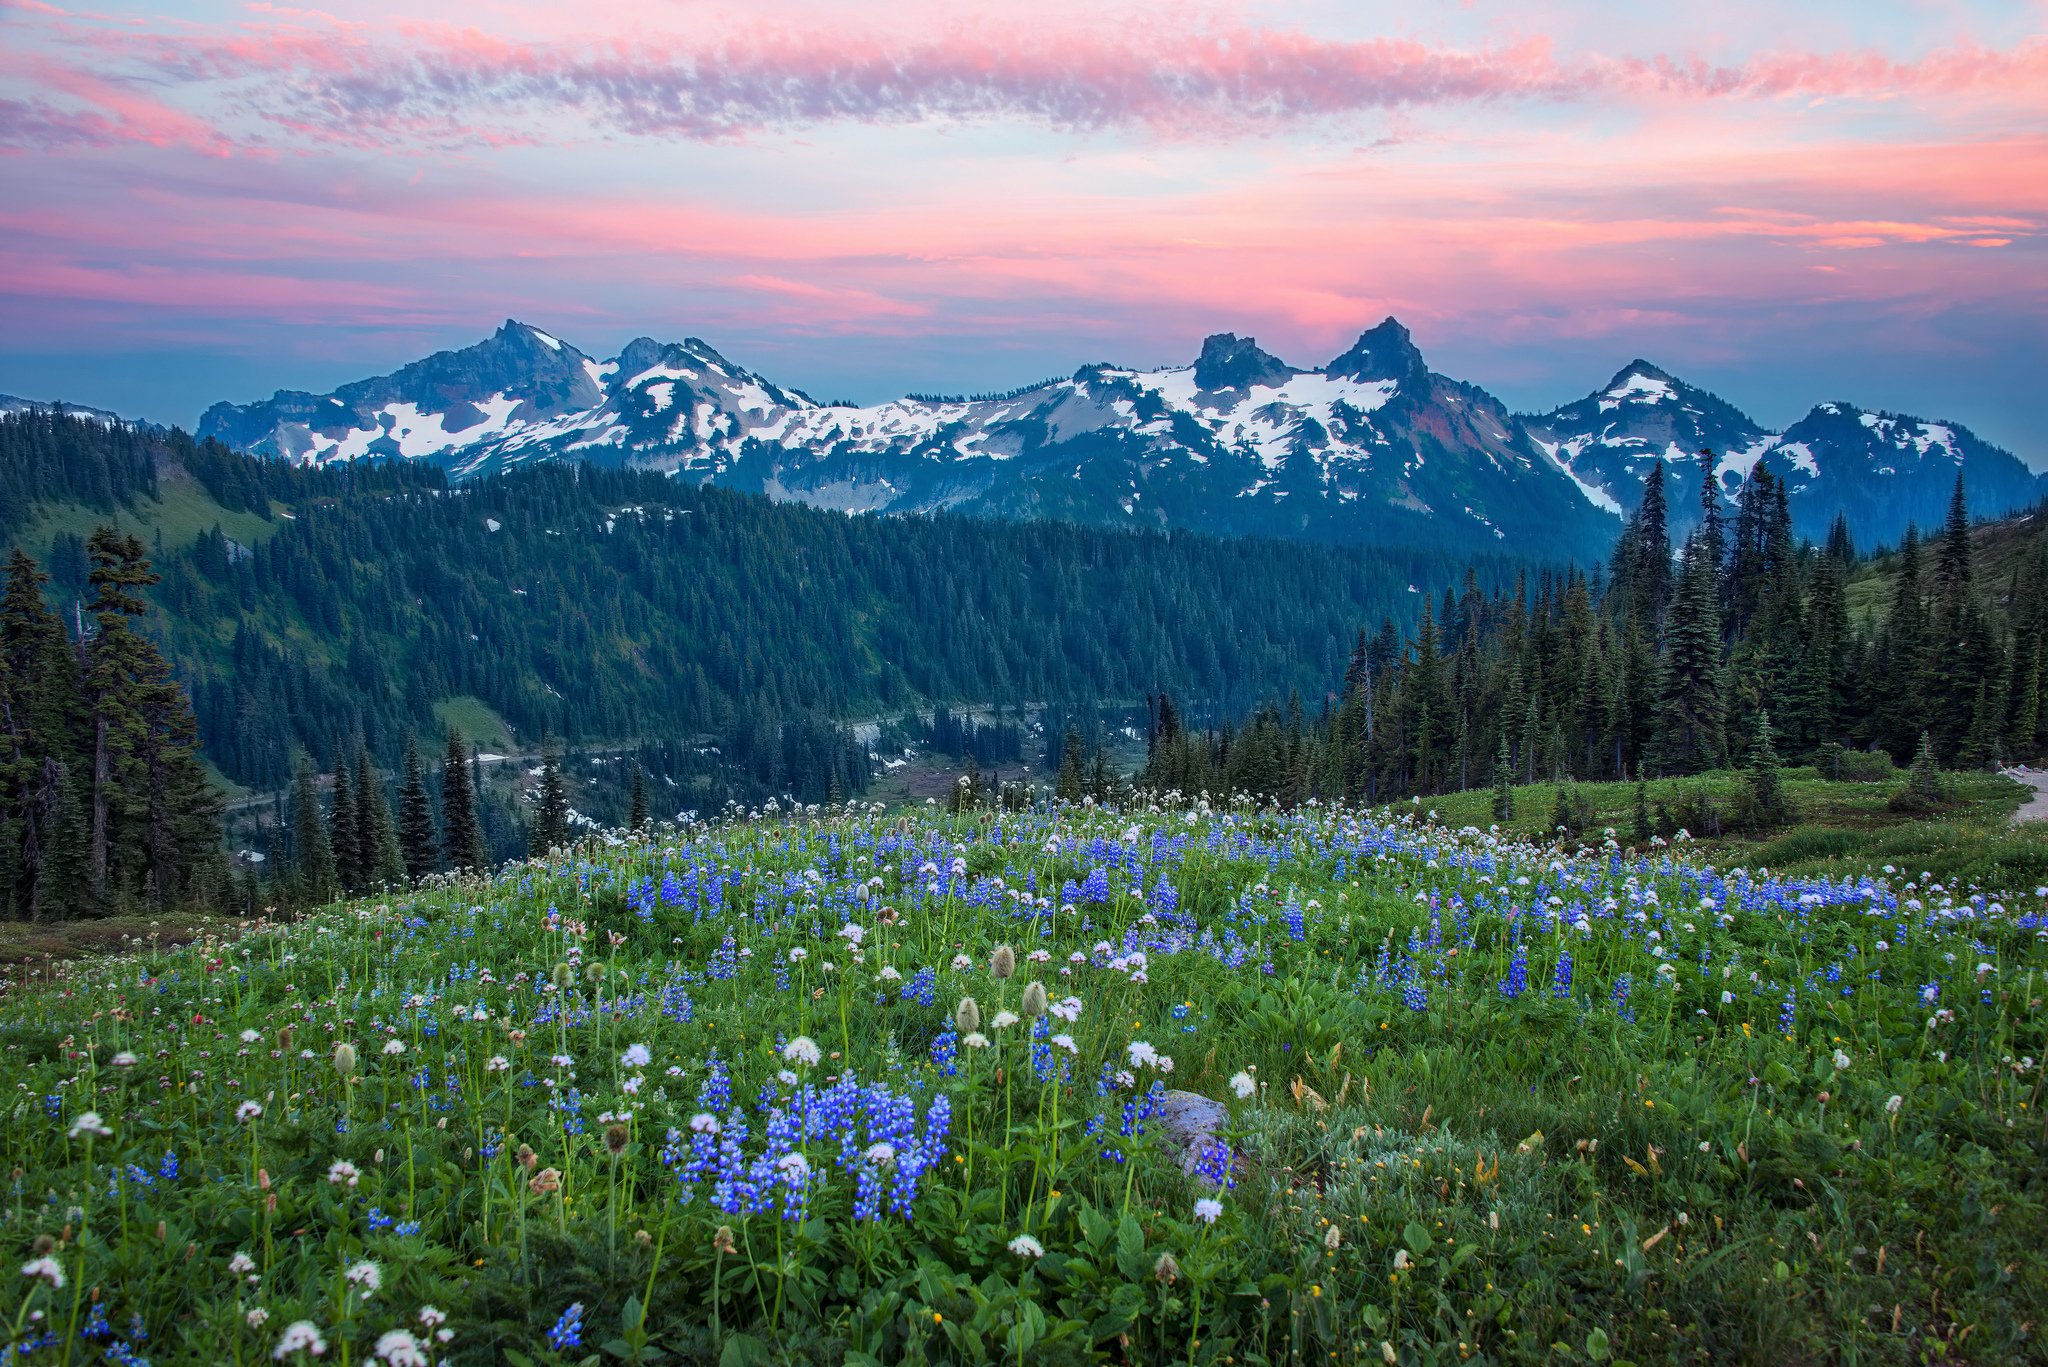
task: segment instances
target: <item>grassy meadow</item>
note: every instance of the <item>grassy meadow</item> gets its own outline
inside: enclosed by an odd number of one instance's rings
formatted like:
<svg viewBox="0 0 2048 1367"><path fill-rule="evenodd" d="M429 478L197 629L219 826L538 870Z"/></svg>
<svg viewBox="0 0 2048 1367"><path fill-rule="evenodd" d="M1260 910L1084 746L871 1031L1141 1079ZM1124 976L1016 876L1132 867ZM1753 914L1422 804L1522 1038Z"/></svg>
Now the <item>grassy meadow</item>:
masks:
<svg viewBox="0 0 2048 1367"><path fill-rule="evenodd" d="M2039 1104L2048 955L2042 837L2002 826L2016 789L1989 778L1943 821L1887 821L1882 788L1786 773L1805 824L1762 842L1679 838L1625 850L1634 786L1580 790L1580 839L1557 840L1546 786L1516 790L1517 816L1494 831L1486 792L1368 811L1053 807L1009 814L790 808L591 842L575 853L273 923L148 923L94 956L13 964L0 1010L9 1189L0 1216L19 1267L0 1296L6 1363L818 1363L2038 1362L2048 1273L2039 1256L2048 1132ZM1184 1141L1181 1092L1213 1100L1221 1141ZM1676 815L1688 793L1659 783L1650 796Z"/></svg>

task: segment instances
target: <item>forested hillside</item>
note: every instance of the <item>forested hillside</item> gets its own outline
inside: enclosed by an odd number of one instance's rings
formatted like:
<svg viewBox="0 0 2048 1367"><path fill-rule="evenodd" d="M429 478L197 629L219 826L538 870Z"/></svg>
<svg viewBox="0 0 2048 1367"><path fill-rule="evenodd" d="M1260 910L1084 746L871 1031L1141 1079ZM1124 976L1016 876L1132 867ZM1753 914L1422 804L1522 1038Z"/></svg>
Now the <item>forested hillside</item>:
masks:
<svg viewBox="0 0 2048 1367"><path fill-rule="evenodd" d="M1160 687L1236 711L1263 697L1319 689L1337 672L1360 620L1411 621L1424 586L1457 578L1465 563L1443 554L932 517L855 517L630 471L542 465L448 490L430 467L371 461L313 469L251 459L173 431L150 441L163 477L197 479L220 503L271 517L275 531L249 545L212 530L158 547L157 632L176 674L191 690L207 755L230 777L256 787L282 787L300 749L324 763L363 741L379 766L395 766L409 735L438 735L435 705L459 696L481 699L530 742L549 732L570 739L705 738L767 788L823 797L831 774L791 772L785 731L800 718L891 714L931 701L1084 707L1099 699L1136 700ZM135 435L81 420L40 417L75 443L127 444ZM1508 582L1511 562L1488 559L1475 572L1487 591ZM47 483L31 491L54 500L66 490Z"/></svg>
<svg viewBox="0 0 2048 1367"><path fill-rule="evenodd" d="M1870 763L1845 752L1879 750L1902 764L1927 747L1931 763L1968 769L2041 753L2043 650L2048 631L2048 537L1973 533L1960 479L1940 533L1923 541L1915 531L1880 570L1859 559L1845 521L1819 546L1794 540L1783 481L1764 463L1746 485L1733 522L1725 523L1711 492L1712 466L1700 473L1701 519L1674 559L1666 528L1665 470L1660 461L1643 503L1616 546L1606 584L1582 571L1540 572L1504 595L1467 576L1459 593L1446 588L1410 636L1389 622L1357 639L1335 705L1317 712L1275 703L1258 708L1234 731L1189 729L1169 699L1155 704L1146 784L1185 791L1242 790L1291 801L1320 798L1381 800L1469 788L1529 784L1669 775L1795 760L1863 774ZM1848 589L1853 577L1872 610L1851 614ZM1728 812L1748 825L1770 825L1776 812ZM1996 551L1995 573L1979 570L1980 540Z"/></svg>

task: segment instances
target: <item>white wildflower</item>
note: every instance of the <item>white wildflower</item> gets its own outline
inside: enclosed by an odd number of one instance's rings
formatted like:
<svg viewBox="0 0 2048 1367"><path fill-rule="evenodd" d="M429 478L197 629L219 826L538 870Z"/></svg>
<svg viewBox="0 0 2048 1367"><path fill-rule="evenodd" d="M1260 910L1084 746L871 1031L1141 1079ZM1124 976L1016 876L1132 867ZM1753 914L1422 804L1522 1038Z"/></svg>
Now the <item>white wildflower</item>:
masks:
<svg viewBox="0 0 2048 1367"><path fill-rule="evenodd" d="M430 1367L429 1357L413 1334L406 1329L394 1329L379 1336L374 1351L374 1356L383 1359L392 1367Z"/></svg>
<svg viewBox="0 0 2048 1367"><path fill-rule="evenodd" d="M325 1353L327 1344L313 1321L301 1320L287 1326L272 1354L274 1360L281 1361L295 1353L305 1352L317 1357Z"/></svg>
<svg viewBox="0 0 2048 1367"><path fill-rule="evenodd" d="M65 1284L65 1276L62 1264L53 1256L41 1256L24 1263L21 1268L21 1274L26 1277L40 1277L46 1279L53 1289L61 1289Z"/></svg>
<svg viewBox="0 0 2048 1367"><path fill-rule="evenodd" d="M106 1137L112 1134L111 1129L104 1124L99 1114L94 1111L86 1111L77 1117L68 1132L70 1137L91 1136Z"/></svg>

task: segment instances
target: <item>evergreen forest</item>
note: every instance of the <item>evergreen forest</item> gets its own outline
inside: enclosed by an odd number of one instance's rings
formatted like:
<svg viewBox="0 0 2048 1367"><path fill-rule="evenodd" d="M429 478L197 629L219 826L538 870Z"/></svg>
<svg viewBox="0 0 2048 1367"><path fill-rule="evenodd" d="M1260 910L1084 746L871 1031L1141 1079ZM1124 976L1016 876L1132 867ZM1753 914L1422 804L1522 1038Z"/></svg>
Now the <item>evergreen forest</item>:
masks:
<svg viewBox="0 0 2048 1367"><path fill-rule="evenodd" d="M1148 758L1134 781L1156 791L1247 793L1266 800L1378 802L1478 788L1608 781L1800 762L1858 770L1875 750L1900 763L1972 768L2040 751L2045 542L1983 570L1960 479L1944 526L1867 556L1841 521L1821 546L1794 538L1784 484L1764 462L1729 506L1707 473L1658 467L1606 565L1550 566L1431 553L943 517L854 517L638 472L542 463L454 488L433 467L374 461L318 468L251 458L184 434L31 409L0 417L0 531L14 538L4 617L8 754L0 757L0 876L16 917L256 895L231 886L215 835L222 784L277 794L275 824L298 893L362 890L573 839L578 819L561 788L565 746L646 812L648 785L700 795L690 805L837 800L866 791L871 756L850 723L879 720L879 748L919 743L971 766L965 800L1017 800L980 785L979 767L1040 763L1066 796L1113 796L1103 709L1143 707ZM493 789L450 701L481 707L546 756L534 782ZM123 510L179 492L214 523L151 547L118 528ZM1704 521L1674 548L1667 527L1668 499L1698 497ZM1768 796L1733 817L1754 827L1773 821Z"/></svg>
<svg viewBox="0 0 2048 1367"><path fill-rule="evenodd" d="M1641 508L1619 535L1602 587L1599 569L1543 569L1517 577L1511 592L1487 591L1474 574L1426 602L1412 634L1385 618L1376 632L1360 631L1344 672L1313 716L1298 699L1262 705L1233 728L1189 729L1170 696L1151 699L1144 785L1160 790L1249 792L1290 804L1312 798L1370 803L1492 786L1500 815L1516 785L1609 781L1811 762L1836 777L1868 777L1873 751L1898 764L1974 769L2041 753L2043 637L2048 628L2048 539L2033 535L2001 578L1980 574L1964 484L1958 478L1944 525L1925 541L1911 528L1900 547L1875 562L1858 558L1851 529L1838 518L1824 546L1793 539L1783 479L1760 463L1730 519L1714 493L1710 453L1698 471L1703 520L1674 553L1667 531L1667 470L1658 462ZM1763 779L1761 806L1733 814L1747 828L1767 828L1779 818ZM1860 572L1861 586L1884 591L1868 612L1851 614L1849 583Z"/></svg>

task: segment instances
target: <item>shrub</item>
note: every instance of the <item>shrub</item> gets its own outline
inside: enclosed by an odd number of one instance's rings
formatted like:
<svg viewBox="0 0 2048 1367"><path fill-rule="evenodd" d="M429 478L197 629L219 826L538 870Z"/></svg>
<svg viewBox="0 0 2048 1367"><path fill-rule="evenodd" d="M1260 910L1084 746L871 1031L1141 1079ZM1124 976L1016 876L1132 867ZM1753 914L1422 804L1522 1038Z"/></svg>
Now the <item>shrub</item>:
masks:
<svg viewBox="0 0 2048 1367"><path fill-rule="evenodd" d="M1883 750L1855 750L1831 742L1821 747L1815 758L1814 768L1819 778L1831 782L1881 782L1890 780L1897 772L1891 756Z"/></svg>
<svg viewBox="0 0 2048 1367"><path fill-rule="evenodd" d="M1906 777L1905 785L1889 799L1887 806L1894 812L1913 813L1936 811L1948 805L1952 796L1951 787L1941 774L1933 752L1929 735L1923 732L1918 750Z"/></svg>

